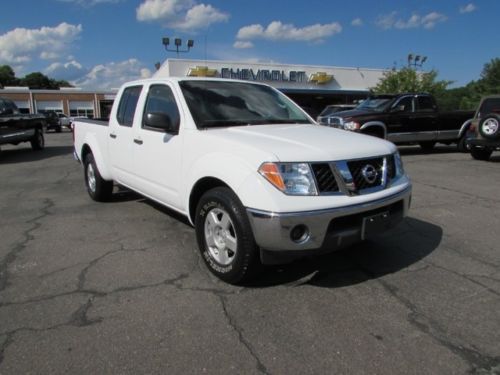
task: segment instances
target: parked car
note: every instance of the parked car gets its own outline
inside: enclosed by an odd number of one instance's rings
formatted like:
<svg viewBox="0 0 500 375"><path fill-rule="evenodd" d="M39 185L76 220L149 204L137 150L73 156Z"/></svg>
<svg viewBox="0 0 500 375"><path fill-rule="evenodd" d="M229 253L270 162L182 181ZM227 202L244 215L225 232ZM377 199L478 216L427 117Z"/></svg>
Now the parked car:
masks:
<svg viewBox="0 0 500 375"><path fill-rule="evenodd" d="M387 139L397 144L412 144L417 143L424 149L431 150L437 142L448 144L455 143L460 151L466 151L466 141L467 131L474 115L474 111L461 111L441 112L438 107L433 96L428 94L400 94L398 95L376 95L365 100L353 110L337 112L330 117L330 122L326 125Z"/></svg>
<svg viewBox="0 0 500 375"><path fill-rule="evenodd" d="M62 126L61 126L59 117L57 112L53 111L40 111L39 113L45 116L47 124L47 130L55 130L59 134L62 130Z"/></svg>
<svg viewBox="0 0 500 375"><path fill-rule="evenodd" d="M404 172L400 156L394 144L383 140L319 125L287 97L272 87L254 82L218 79L184 78L171 78L134 81L126 84L119 90L108 122L93 120L78 120L74 122L75 157L83 163L86 188L91 198L97 201L108 200L112 193L114 181L158 202L184 215L194 225L201 256L211 272L221 279L231 283L239 283L249 278L261 262L271 264L282 263L298 257L336 250L390 229L402 220L409 210L412 183Z"/></svg>
<svg viewBox="0 0 500 375"><path fill-rule="evenodd" d="M15 103L8 99L0 98L0 145L5 144L11 144L16 145L22 142L30 142L33 149L36 150L40 150L44 148L44 131L46 124L46 120L44 116L39 115L21 114Z"/></svg>
<svg viewBox="0 0 500 375"><path fill-rule="evenodd" d="M60 126L62 127L71 128L71 122L70 118L66 116L66 115L62 113L58 113L59 121Z"/></svg>
<svg viewBox="0 0 500 375"><path fill-rule="evenodd" d="M329 105L324 108L318 116L317 118L317 122L322 125L329 125L334 123L334 114L338 112L343 111L354 109L357 105L358 104L336 104L334 105Z"/></svg>
<svg viewBox="0 0 500 375"><path fill-rule="evenodd" d="M500 95L483 97L473 119L471 127L473 131L474 136L468 140L471 155L474 159L481 160L488 160L490 157L493 151L500 151Z"/></svg>

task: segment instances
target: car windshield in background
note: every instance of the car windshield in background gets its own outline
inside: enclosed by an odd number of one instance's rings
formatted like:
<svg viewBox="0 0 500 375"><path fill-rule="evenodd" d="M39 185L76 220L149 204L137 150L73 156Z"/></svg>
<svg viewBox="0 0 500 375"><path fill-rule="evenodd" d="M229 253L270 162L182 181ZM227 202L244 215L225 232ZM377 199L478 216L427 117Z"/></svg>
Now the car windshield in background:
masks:
<svg viewBox="0 0 500 375"><path fill-rule="evenodd" d="M240 82L208 81L187 80L179 83L193 118L198 128L239 126L271 124L313 124L306 115L290 100L284 95L267 86Z"/></svg>
<svg viewBox="0 0 500 375"><path fill-rule="evenodd" d="M384 111L392 102L394 98L395 97L383 96L377 96L379 97L375 97L369 98L363 101L356 109L369 110L380 112Z"/></svg>

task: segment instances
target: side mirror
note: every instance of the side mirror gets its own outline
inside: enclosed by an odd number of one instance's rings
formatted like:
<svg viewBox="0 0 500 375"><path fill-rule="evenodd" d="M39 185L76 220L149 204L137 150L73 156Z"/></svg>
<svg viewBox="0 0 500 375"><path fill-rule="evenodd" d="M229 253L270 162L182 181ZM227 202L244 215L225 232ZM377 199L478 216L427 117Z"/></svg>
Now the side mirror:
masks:
<svg viewBox="0 0 500 375"><path fill-rule="evenodd" d="M144 121L144 125L151 128L161 130L168 133L174 134L178 134L178 128L177 124L173 124L170 116L164 113L158 112L148 112L145 116Z"/></svg>

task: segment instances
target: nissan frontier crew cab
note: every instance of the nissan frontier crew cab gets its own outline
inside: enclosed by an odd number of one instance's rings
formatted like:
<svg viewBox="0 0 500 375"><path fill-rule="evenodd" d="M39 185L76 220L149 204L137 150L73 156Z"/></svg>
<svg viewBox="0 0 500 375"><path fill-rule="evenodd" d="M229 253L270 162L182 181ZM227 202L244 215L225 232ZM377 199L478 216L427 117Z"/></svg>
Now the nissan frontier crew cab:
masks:
<svg viewBox="0 0 500 375"><path fill-rule="evenodd" d="M243 283L261 264L281 263L296 258L335 250L376 235L394 226L406 216L410 205L411 186L395 146L388 141L318 125L301 109L284 95L270 86L243 81L200 78L166 78L142 80L128 83L120 88L111 112L109 123L89 120L77 120L74 125L75 157L83 163L86 188L91 198L97 201L107 200L111 195L114 182L129 188L186 216L195 229L198 245L203 259L212 273L228 283Z"/></svg>

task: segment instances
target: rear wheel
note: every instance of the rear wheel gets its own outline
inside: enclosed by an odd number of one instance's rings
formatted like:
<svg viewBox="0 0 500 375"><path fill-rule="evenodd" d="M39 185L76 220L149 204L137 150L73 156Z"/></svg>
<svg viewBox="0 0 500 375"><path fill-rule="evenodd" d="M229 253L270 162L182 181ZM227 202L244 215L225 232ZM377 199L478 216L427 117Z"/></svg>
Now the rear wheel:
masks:
<svg viewBox="0 0 500 375"><path fill-rule="evenodd" d="M44 140L43 130L39 129L35 129L35 133L33 137L30 142L33 150L41 150L43 149L45 145Z"/></svg>
<svg viewBox="0 0 500 375"><path fill-rule="evenodd" d="M419 142L419 146L425 151L431 151L434 147L436 143L437 142L431 141L426 141L424 142Z"/></svg>
<svg viewBox="0 0 500 375"><path fill-rule="evenodd" d="M86 155L84 163L84 174L85 182L87 189L88 193L93 200L103 202L109 200L111 196L113 188L113 181L104 180L101 176L94 159L92 152Z"/></svg>
<svg viewBox="0 0 500 375"><path fill-rule="evenodd" d="M477 160L488 161L493 151L479 148L471 147L470 152L472 157Z"/></svg>
<svg viewBox="0 0 500 375"><path fill-rule="evenodd" d="M457 150L460 152L468 152L470 148L466 141L467 140L466 135L466 133L464 133L464 134L459 140L457 143Z"/></svg>
<svg viewBox="0 0 500 375"><path fill-rule="evenodd" d="M233 284L239 284L248 280L259 267L258 249L255 242L249 221L244 208L239 199L233 191L226 187L217 187L206 192L201 198L196 210L195 225L197 239L202 258L211 272L223 281Z"/></svg>

